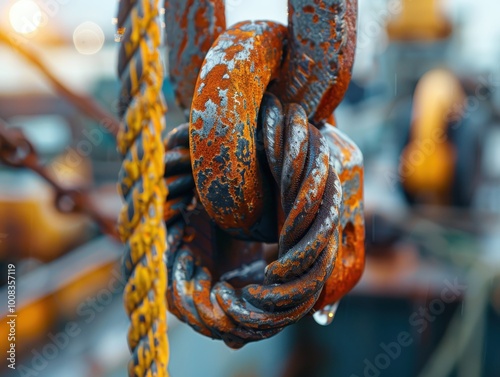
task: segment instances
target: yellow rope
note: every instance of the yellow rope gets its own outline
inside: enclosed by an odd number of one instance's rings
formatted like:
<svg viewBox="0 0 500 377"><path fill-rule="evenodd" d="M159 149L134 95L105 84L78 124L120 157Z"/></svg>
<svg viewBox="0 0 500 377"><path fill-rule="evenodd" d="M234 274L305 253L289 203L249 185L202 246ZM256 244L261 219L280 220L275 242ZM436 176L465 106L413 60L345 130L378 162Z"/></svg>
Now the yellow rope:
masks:
<svg viewBox="0 0 500 377"><path fill-rule="evenodd" d="M163 206L168 192L164 182L164 151L162 136L165 126L166 105L162 94L163 68L159 51L161 30L158 17L158 0L121 0L120 7L126 9L122 24L131 29L129 33L125 30L123 43L124 57L128 60L127 67L122 73L122 101L129 102L123 116L123 124L117 137L119 150L124 157L120 177L119 189L125 203L118 221L120 235L127 248L124 265L128 281L124 291L124 304L131 321L128 335L128 341L132 356L128 369L129 376L168 376L167 368L169 355L166 318L167 308L166 296L167 274L164 259L166 248L166 230L163 220Z"/></svg>

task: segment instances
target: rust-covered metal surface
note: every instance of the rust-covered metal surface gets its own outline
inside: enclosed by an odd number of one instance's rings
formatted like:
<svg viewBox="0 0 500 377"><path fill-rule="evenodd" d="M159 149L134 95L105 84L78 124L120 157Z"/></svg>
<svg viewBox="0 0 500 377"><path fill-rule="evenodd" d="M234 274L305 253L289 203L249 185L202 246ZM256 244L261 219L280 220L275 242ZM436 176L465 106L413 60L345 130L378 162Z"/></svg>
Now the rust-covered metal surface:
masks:
<svg viewBox="0 0 500 377"><path fill-rule="evenodd" d="M278 75L281 61L286 30L284 26L271 22L245 22L238 24L221 34L207 55L199 76L191 108L190 129L190 142L193 173L200 200L212 219L223 229L241 237L256 236L263 240L270 240L273 236L268 234L269 225L263 217L265 201L265 189L258 159L256 139L258 113L261 100L270 81Z"/></svg>
<svg viewBox="0 0 500 377"><path fill-rule="evenodd" d="M353 0L325 1L290 0L289 28L269 21L242 22L221 33L209 50L201 66L193 94L189 125L182 125L169 134L165 140L167 173L165 179L169 189L164 215L168 228L168 292L169 310L202 334L225 341L231 347L238 348L249 342L268 338L308 314L340 300L359 281L364 265L363 171L362 155L354 143L327 121L334 122L333 112L347 89L354 56L357 2ZM262 241L275 242L274 246L265 246Z"/></svg>
<svg viewBox="0 0 500 377"><path fill-rule="evenodd" d="M220 272L213 264L211 269L203 263L203 258L216 259L225 252L217 249L220 244L214 241L215 233L206 213L191 215L191 221L198 221L194 237L187 240L181 236L186 227L181 218L169 226L170 248L168 262L170 271L169 290L170 309L196 329L206 335L222 339L232 347L239 347L249 341L254 341L273 335L310 312L333 268L339 240L341 191L340 180L329 162L330 154L327 143L316 128L309 124L304 110L298 105L282 106L277 98L268 93L262 103L260 121L264 130L264 137L271 170L282 197L286 197L282 206L285 219L280 236L278 259L267 266L257 261L262 257L251 243L240 241L239 250L233 245L230 250L240 253L239 257L252 257L256 269L231 270L232 279L252 280L247 274L254 275L255 280L262 276L261 281L241 287L236 286L227 281L216 282L213 276ZM305 179L301 185L297 184L304 172ZM227 243L227 236L222 235L223 244ZM176 155L180 145L172 149ZM296 165L295 160L300 160L302 165ZM204 219L205 226L200 226Z"/></svg>
<svg viewBox="0 0 500 377"><path fill-rule="evenodd" d="M174 87L177 100L182 108L189 111L198 75L205 57L218 35L224 31L226 27L224 4L224 0L170 0L165 2L165 20L167 35L167 42L169 50L168 57L170 79Z"/></svg>
<svg viewBox="0 0 500 377"><path fill-rule="evenodd" d="M361 277L364 267L364 250L365 232L363 192L364 180L363 157L357 145L338 129L329 124L325 124L321 131L328 143L332 157L331 161L334 165L334 170L338 173L342 186L341 240L335 267L327 281L320 297L315 306L318 310L323 307L337 302L354 287Z"/></svg>
<svg viewBox="0 0 500 377"><path fill-rule="evenodd" d="M279 86L279 91L285 101L299 103L304 107L309 118L315 125L328 118L341 101L346 91L350 81L356 45L357 0L324 0L320 1L302 0L289 0L289 15L288 26L289 36L288 53L284 68L284 79Z"/></svg>

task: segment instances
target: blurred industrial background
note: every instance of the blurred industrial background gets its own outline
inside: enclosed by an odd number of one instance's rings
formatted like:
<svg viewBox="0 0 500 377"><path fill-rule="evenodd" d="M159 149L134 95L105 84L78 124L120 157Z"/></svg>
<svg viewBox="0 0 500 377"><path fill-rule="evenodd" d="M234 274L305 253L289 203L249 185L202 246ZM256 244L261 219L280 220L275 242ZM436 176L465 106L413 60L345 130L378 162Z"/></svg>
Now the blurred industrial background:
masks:
<svg viewBox="0 0 500 377"><path fill-rule="evenodd" d="M500 3L494 0L359 0L358 45L353 81L336 115L337 123L362 149L365 162L366 243L367 259L365 274L353 292L341 301L332 324L321 327L310 316L275 337L234 351L219 342L209 341L169 315L170 367L171 376L240 377L356 377L367 376L498 377L500 373L500 55ZM0 0L0 116L3 127L22 129L38 153L39 161L60 185L86 187L84 211L70 197L30 170L0 165L0 340L2 376L77 377L124 376L129 355L126 342L128 320L123 310L120 259L123 251L107 225L116 218L121 203L115 189L120 162L110 124L106 122L106 114L116 114L119 85L116 75L117 43L115 19L117 0ZM245 19L271 19L286 23L286 0L226 0L228 24ZM17 370L7 369L7 265L16 265L17 293ZM168 78L163 85L169 108L167 124L170 129L185 121L176 106ZM77 99L70 101L54 80L70 89ZM104 214L99 224L91 219L92 207Z"/></svg>

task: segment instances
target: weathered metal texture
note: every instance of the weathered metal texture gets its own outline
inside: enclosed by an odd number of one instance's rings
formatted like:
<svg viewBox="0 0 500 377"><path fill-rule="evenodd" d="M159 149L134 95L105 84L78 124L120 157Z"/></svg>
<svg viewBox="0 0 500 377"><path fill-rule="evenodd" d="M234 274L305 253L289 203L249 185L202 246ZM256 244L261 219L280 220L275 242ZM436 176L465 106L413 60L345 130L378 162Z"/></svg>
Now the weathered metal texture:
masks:
<svg viewBox="0 0 500 377"><path fill-rule="evenodd" d="M177 100L180 106L186 110L190 109L196 83L202 64L207 53L220 33L224 31L226 27L224 1L220 0L166 0L165 5L165 18L167 37L170 79L174 87Z"/></svg>
<svg viewBox="0 0 500 377"><path fill-rule="evenodd" d="M275 239L273 219L265 215L265 199L272 196L265 192L266 187L263 183L263 175L260 168L256 142L257 117L261 100L270 81L278 75L281 61L286 28L273 22L260 21L239 23L222 34L208 53L200 73L192 103L190 123L190 143L193 173L200 200L210 216L221 228L238 237L251 237L265 241L271 241Z"/></svg>
<svg viewBox="0 0 500 377"><path fill-rule="evenodd" d="M219 273L216 266L208 267L206 259L213 261L221 243L215 242L216 235L213 230L199 233L200 223L194 225L197 231L190 240L185 240L183 234L186 226L181 219L169 227L169 302L171 311L198 331L208 336L223 339L229 346L237 348L249 342L269 337L298 320L311 311L335 265L335 258L339 249L340 213L342 194L340 180L335 172L327 141L315 127L308 123L307 115L301 106L294 104L283 106L275 96L267 93L262 100L258 122L262 128L264 144L270 169L280 194L284 221L279 238L278 259L267 266L264 271L255 268L254 276L261 276L260 281L237 288L228 281L215 282ZM201 219L201 223L209 224L209 215L203 211L190 216L190 222ZM213 248L209 253L197 251L204 248ZM232 271L232 277L239 277L237 271ZM167 140L171 148L173 143ZM222 242L227 247L227 242Z"/></svg>
<svg viewBox="0 0 500 377"><path fill-rule="evenodd" d="M165 208L165 220L169 225L167 266L169 275L167 295L171 312L202 334L223 340L231 347L238 348L249 342L272 336L312 311L339 300L359 279L364 265L363 179L362 156L354 144L332 126L323 124L341 99L349 82L354 44L356 1L309 2L291 1L296 7L302 3L307 15L296 11L291 19L295 50L288 55L283 81L282 52L285 45L286 29L271 22L241 23L220 35L205 58L193 97L189 129L184 125L170 133L165 141L167 173L166 180L171 193ZM304 89L296 97L301 104L293 103L293 98L283 98L285 85L300 82ZM262 241L278 241L276 254L264 255ZM326 31L319 36L314 36L307 21L308 16ZM186 162L189 147L192 171ZM277 196L281 202L278 209L272 202ZM274 78L281 86L269 85ZM275 94L264 94L268 86ZM312 42L303 42L308 34ZM322 43L334 37L333 43ZM316 43L324 50L314 49Z"/></svg>
<svg viewBox="0 0 500 377"><path fill-rule="evenodd" d="M181 205L181 215L168 216L175 211L174 207L179 208L179 202L171 198L170 193L167 205L170 209L165 212L166 220L169 225L168 243L169 247L167 262L168 270L170 271L168 297L170 311L199 332L208 336L225 339L228 343L235 347L239 347L246 342L240 338L249 336L242 332L237 342L231 333L238 333L237 325L226 317L218 318L224 314L215 300L213 305L202 300L206 295L210 295L212 281L216 281L224 272L233 271L225 275L228 279L233 281L241 277L252 280L254 276L244 271L239 272L242 263L252 264L260 259L262 255L262 244L231 240L231 237L216 230L215 226L202 207L185 203ZM185 126L181 126L168 134L165 143L167 150L167 161L174 161L180 148L186 148ZM167 169L167 181L176 182L183 176L191 176L189 167L185 167L179 175L175 176ZM185 194L191 196L192 201L196 202L194 190L186 190ZM200 290L202 285L205 291L196 295L197 305L194 301L195 287ZM231 256L229 250L240 249L238 257ZM260 334L254 336L254 341L263 338ZM213 314L205 313L202 308L213 311ZM194 272L200 270L195 280ZM226 262L233 259L232 266ZM190 228L196 231L189 232ZM225 246L220 249L221 244Z"/></svg>
<svg viewBox="0 0 500 377"><path fill-rule="evenodd" d="M165 179L168 194L167 201L164 208L164 220L168 225L172 223L188 213L188 208L192 205L195 185L191 171L191 167L189 145L189 124L187 123L179 126L169 133L164 140L164 143L166 152L165 157L165 170L166 174Z"/></svg>
<svg viewBox="0 0 500 377"><path fill-rule="evenodd" d="M303 0L289 0L289 20L288 24L289 36L288 54L284 66L284 79L279 85L279 89L273 88L285 102L293 102L301 104L308 115L311 122L316 125L328 118L341 101L346 91L350 81L356 45L357 0L323 0L319 1Z"/></svg>
<svg viewBox="0 0 500 377"><path fill-rule="evenodd" d="M319 309L335 303L352 289L360 279L364 268L364 245L365 233L363 195L364 178L363 157L361 152L355 143L339 130L330 124L326 124L321 128L321 133L329 145L331 157L330 162L339 176L342 186L342 204L341 215L342 239L340 243L335 267L326 284L314 308Z"/></svg>

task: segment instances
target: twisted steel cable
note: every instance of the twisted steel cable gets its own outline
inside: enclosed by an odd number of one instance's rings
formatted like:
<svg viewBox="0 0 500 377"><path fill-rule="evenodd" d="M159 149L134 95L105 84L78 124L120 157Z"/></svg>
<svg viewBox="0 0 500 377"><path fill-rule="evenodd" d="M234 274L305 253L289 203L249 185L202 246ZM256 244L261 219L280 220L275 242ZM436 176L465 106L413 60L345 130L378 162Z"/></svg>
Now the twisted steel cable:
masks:
<svg viewBox="0 0 500 377"><path fill-rule="evenodd" d="M164 116L166 107L162 94L163 68L158 49L161 41L161 29L159 21L158 0L122 0L119 4L118 27L123 36L119 54L118 71L122 84L120 96L120 115L123 119L123 125L117 136L118 149L123 156L123 163L119 175L119 190L124 199L124 204L118 223L121 239L126 245L124 260L124 273L127 279L124 295L125 308L131 322L128 334L128 341L132 356L128 369L129 376L166 376L169 356L166 319L167 307L165 296L167 278L164 263L164 256L166 249L166 230L163 220L163 207L167 193L164 178L164 147L162 141L162 134L165 128Z"/></svg>
<svg viewBox="0 0 500 377"><path fill-rule="evenodd" d="M177 99L186 110L191 105L190 123L177 128L166 139L166 182L172 193L166 204L164 218L169 227L167 260L169 310L203 335L224 340L231 347L238 348L249 342L270 337L315 309L336 301L352 288L359 278L363 267L362 158L356 146L342 135L323 124L343 96L350 78L355 41L356 0L326 0L320 2L289 0L291 11L288 32L292 39L286 42L286 29L271 22L242 22L219 35L201 65L199 57L206 51L198 43L205 38L188 39L188 31L196 28L195 13L208 18L206 34L214 38L214 1L194 1L193 7L202 3L210 10L185 13L187 8L173 0L167 8L167 20L177 20L179 36L169 43L171 71L185 68L175 60L187 56L195 57L190 68L199 73L196 84L188 78L181 86L177 76ZM263 260L262 241L279 242L276 256ZM311 67L311 75L305 75L304 67ZM280 209L274 203L274 198L280 198ZM303 79L299 92L295 84ZM275 94L264 94L266 88ZM190 16L180 20L181 14ZM310 124L309 119L322 130ZM334 264L338 253L340 261ZM314 25L304 22L311 19Z"/></svg>
<svg viewBox="0 0 500 377"><path fill-rule="evenodd" d="M304 109L296 104L287 105L283 108L279 100L271 94L267 94L262 101L260 121L267 157L273 175L281 195L285 221L281 229L279 248L279 258L266 267L263 282L259 284L252 284L239 289L224 281L215 283L212 272L203 263L200 256L182 236L186 226L184 219L180 216L170 225L168 266L169 272L169 294L170 310L198 331L210 337L223 339L229 346L237 348L248 342L262 339L274 335L285 327L299 320L311 310L334 266L339 240L341 193L340 181L334 171L327 142L316 128L309 124ZM170 135L167 142L175 148L179 147ZM190 173L186 167L184 174Z"/></svg>

